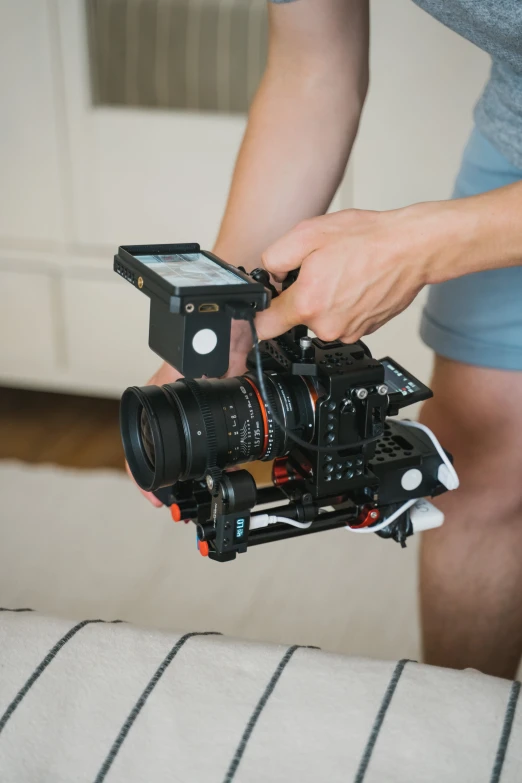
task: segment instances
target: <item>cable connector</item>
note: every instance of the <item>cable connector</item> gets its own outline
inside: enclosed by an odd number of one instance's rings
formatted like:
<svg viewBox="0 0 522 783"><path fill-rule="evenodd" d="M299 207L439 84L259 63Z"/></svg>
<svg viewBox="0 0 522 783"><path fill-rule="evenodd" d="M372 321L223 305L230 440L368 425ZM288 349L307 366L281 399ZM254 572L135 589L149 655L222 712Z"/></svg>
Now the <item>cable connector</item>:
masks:
<svg viewBox="0 0 522 783"><path fill-rule="evenodd" d="M243 320L252 322L254 318L256 310L250 303L239 303L227 302L224 307L226 313L236 320Z"/></svg>

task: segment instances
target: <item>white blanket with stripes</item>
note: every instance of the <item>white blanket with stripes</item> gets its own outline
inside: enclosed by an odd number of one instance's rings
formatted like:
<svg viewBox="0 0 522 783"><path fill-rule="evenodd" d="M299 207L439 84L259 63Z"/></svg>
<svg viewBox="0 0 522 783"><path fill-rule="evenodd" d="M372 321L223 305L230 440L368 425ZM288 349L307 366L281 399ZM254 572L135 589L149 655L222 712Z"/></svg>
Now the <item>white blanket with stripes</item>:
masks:
<svg viewBox="0 0 522 783"><path fill-rule="evenodd" d="M141 630L125 623L90 620L75 622L42 616L28 610L0 610L0 782L5 783L168 783L433 783L519 783L522 779L522 708L518 699L520 685L469 671L455 672L404 661L394 663L344 657L313 648L246 643L210 633L180 634Z"/></svg>

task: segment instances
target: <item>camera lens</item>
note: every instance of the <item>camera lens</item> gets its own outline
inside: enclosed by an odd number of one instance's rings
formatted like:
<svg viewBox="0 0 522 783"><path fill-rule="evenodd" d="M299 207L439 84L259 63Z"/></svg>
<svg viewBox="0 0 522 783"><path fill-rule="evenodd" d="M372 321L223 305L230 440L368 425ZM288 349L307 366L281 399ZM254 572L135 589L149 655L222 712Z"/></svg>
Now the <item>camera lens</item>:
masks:
<svg viewBox="0 0 522 783"><path fill-rule="evenodd" d="M270 408L288 430L311 442L314 429L314 398L307 378L266 372L265 381L270 409L265 405L254 376L248 375L233 378L210 380L182 380L160 387L130 387L122 396L120 416L121 431L126 458L135 480L146 491L174 484L177 480L202 479L209 465L224 468L258 459L271 460L288 452L291 442L272 419Z"/></svg>
<svg viewBox="0 0 522 783"><path fill-rule="evenodd" d="M140 416L140 436L143 450L151 468L154 469L155 461L155 449L151 426L148 415L145 409L142 408Z"/></svg>
<svg viewBox="0 0 522 783"><path fill-rule="evenodd" d="M170 476L179 477L185 462L185 440L183 436L183 424L176 406L165 392L163 387L151 386L149 387L130 387L123 394L120 407L120 428L125 455L132 474L139 486L148 491L174 483L175 479L169 480Z"/></svg>

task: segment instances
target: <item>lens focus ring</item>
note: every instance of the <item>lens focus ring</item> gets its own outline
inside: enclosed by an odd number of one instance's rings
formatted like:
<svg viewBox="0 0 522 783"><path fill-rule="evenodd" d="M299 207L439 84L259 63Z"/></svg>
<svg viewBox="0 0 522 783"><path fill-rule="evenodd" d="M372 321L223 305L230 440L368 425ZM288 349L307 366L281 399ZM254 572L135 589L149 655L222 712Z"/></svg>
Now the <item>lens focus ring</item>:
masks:
<svg viewBox="0 0 522 783"><path fill-rule="evenodd" d="M201 480L209 469L215 468L220 470L257 459L270 460L287 453L291 446L288 436L274 420L275 415L288 431L309 439L313 436L314 406L307 384L300 376L265 374L267 401L266 406L254 373L233 378L192 380L183 379L161 387L131 387L123 394L121 409L121 430L125 453L133 476L142 488L150 491L173 484L178 481Z"/></svg>
<svg viewBox="0 0 522 783"><path fill-rule="evenodd" d="M207 467L211 468L216 466L217 462L217 442L214 423L210 407L208 403L204 392L199 384L192 380L184 378L180 380L191 392L197 401L205 425L205 429L207 452Z"/></svg>

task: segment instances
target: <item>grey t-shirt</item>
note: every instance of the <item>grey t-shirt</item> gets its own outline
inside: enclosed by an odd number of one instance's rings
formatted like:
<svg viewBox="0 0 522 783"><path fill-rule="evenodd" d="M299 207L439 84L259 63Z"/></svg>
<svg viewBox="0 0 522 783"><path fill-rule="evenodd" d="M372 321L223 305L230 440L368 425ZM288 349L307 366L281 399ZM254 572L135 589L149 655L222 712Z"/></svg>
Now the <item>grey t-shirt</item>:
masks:
<svg viewBox="0 0 522 783"><path fill-rule="evenodd" d="M490 77L475 109L474 116L477 127L510 162L522 170L522 0L414 0L414 2L444 24L478 46L492 56L492 65ZM294 0L272 0L272 2L291 2Z"/></svg>

